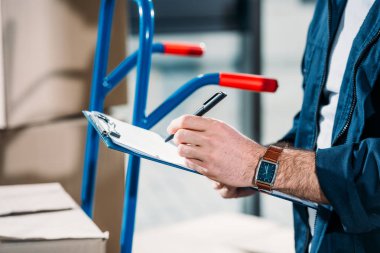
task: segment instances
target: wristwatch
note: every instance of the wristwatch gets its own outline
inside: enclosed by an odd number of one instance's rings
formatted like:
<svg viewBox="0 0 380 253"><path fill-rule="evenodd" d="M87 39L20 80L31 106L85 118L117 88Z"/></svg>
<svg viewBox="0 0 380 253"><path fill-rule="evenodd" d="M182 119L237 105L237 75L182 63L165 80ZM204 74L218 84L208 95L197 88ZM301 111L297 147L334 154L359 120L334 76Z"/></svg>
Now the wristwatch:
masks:
<svg viewBox="0 0 380 253"><path fill-rule="evenodd" d="M279 165L278 160L283 150L284 149L279 147L273 146L269 146L265 154L259 161L252 184L262 191L267 191L271 192L275 181L277 172Z"/></svg>

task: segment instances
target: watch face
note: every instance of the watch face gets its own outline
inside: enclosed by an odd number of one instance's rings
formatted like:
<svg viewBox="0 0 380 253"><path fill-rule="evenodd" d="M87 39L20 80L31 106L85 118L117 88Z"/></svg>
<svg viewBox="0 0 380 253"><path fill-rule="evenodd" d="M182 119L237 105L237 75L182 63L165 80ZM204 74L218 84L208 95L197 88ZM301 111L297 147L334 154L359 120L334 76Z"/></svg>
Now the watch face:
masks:
<svg viewBox="0 0 380 253"><path fill-rule="evenodd" d="M274 178L277 166L277 164L272 163L262 160L258 171L257 180L263 182L270 184L271 184Z"/></svg>

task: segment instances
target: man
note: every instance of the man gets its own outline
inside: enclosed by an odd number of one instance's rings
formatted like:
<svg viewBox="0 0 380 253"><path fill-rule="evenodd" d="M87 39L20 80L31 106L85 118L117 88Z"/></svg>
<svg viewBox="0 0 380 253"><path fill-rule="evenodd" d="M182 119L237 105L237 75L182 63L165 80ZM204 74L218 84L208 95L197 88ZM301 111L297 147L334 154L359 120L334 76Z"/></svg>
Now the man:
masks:
<svg viewBox="0 0 380 253"><path fill-rule="evenodd" d="M281 141L294 147L265 147L245 137L229 126L217 120L187 115L173 121L168 128L168 133L175 133L174 141L178 146L178 153L186 159L187 165L213 180L219 182L216 187L225 198L248 196L254 192L243 187L254 186L264 190L277 190L304 199L327 205L319 206L314 224L309 225L309 211L301 205L294 205L294 220L296 247L296 252L349 252L380 252L380 54L380 0L319 0L308 33L306 47L302 65L304 96L302 108L294 119L293 127Z"/></svg>

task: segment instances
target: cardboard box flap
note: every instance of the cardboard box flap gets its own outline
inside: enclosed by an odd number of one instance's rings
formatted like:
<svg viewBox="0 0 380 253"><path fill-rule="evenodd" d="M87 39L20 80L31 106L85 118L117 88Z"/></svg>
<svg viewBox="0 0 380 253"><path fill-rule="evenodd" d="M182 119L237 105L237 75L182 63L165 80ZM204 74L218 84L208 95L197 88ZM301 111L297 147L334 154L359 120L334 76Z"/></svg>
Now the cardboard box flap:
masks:
<svg viewBox="0 0 380 253"><path fill-rule="evenodd" d="M46 184L20 185L4 186L0 186L0 216L41 212L73 209L77 207L77 205L74 201L64 190L60 184L56 183L48 183Z"/></svg>
<svg viewBox="0 0 380 253"><path fill-rule="evenodd" d="M81 209L77 208L76 209L52 212L37 213L24 215L14 215L0 218L0 240L12 241L27 240L50 240L73 239L108 239L108 232L103 233Z"/></svg>

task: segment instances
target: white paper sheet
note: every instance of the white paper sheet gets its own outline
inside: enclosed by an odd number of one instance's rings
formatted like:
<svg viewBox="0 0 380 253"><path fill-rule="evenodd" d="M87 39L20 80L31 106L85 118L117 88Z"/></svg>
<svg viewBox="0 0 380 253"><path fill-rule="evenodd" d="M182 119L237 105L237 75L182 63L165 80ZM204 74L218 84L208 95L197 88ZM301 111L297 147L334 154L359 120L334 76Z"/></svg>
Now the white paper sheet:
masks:
<svg viewBox="0 0 380 253"><path fill-rule="evenodd" d="M121 135L119 139L111 135L110 137L114 143L118 145L139 153L143 153L144 154L161 160L167 162L181 166L186 167L184 160L184 158L180 157L177 152L177 148L173 144L169 143L165 143L164 139L161 136L154 132L140 128L113 118L107 115L106 117L112 122L115 123L115 130ZM98 123L104 129L109 130L107 123L93 116L92 119ZM93 112L92 115L94 115L98 112Z"/></svg>

